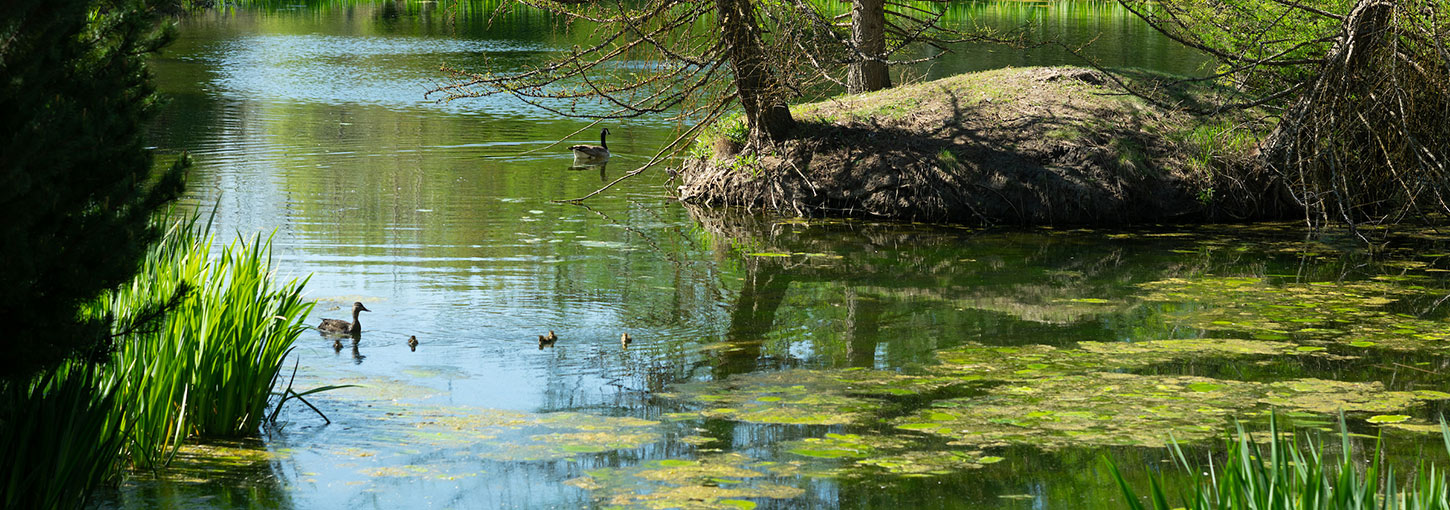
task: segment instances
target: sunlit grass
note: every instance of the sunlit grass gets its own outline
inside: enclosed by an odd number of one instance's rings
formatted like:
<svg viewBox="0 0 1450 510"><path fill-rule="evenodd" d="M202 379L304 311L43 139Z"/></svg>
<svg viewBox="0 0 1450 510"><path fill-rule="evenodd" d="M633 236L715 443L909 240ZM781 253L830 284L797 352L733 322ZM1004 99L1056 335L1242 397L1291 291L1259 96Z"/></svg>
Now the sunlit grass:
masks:
<svg viewBox="0 0 1450 510"><path fill-rule="evenodd" d="M1306 437L1301 447L1298 435L1289 440L1280 435L1275 420L1271 420L1268 443L1260 444L1239 425L1236 439L1230 439L1226 462L1221 466L1194 466L1175 443L1171 449L1175 462L1192 476L1188 492L1169 497L1159 479L1151 479L1146 507L1113 463L1108 463L1111 475L1122 490L1129 510L1168 510L1180 508L1188 510L1411 510L1450 509L1445 475L1433 466L1421 466L1413 477L1401 486L1391 466L1384 464L1378 443L1369 465L1361 470L1352 462L1350 436L1341 416L1341 457L1335 460L1327 456L1322 447ZM1446 448L1450 452L1450 429L1442 422L1441 428Z"/></svg>

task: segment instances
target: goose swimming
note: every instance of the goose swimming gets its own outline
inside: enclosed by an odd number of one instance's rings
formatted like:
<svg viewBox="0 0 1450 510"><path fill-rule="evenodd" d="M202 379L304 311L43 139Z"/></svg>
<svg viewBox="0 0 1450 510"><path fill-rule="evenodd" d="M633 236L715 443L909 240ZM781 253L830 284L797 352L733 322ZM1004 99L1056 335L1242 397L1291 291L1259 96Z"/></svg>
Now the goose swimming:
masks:
<svg viewBox="0 0 1450 510"><path fill-rule="evenodd" d="M575 165L579 165L598 164L606 161L610 158L611 154L607 146L606 138L609 133L608 128L603 128L600 133L601 141L599 146L582 144L571 146L570 149L573 152Z"/></svg>

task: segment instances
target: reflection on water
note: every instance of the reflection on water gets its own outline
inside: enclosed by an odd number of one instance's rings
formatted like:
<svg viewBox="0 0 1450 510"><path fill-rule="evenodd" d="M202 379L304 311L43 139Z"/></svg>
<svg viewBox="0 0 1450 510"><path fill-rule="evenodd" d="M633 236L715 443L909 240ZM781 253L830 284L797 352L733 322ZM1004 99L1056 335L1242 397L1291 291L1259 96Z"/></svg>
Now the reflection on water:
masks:
<svg viewBox="0 0 1450 510"><path fill-rule="evenodd" d="M892 426L935 401L981 395L987 389L950 387L873 402L871 422L788 426L733 419L680 388L777 371L869 370L910 376L938 363L939 352L968 345L1073 347L1080 343L1270 335L1299 323L1289 341L1323 342L1351 325L1317 324L1318 333L1301 331L1303 316L1227 328L1199 311L1226 306L1201 296L1151 301L1142 283L1245 275L1272 286L1368 280L1404 288L1376 320L1403 314L1421 322L1395 322L1392 331L1444 322L1442 275L1450 260L1430 249L1372 258L1341 254L1339 241L1295 239L1294 227L1248 226L1126 232L988 230L846 221L798 221L683 209L660 171L625 180L582 207L552 202L586 195L647 160L676 128L649 121L611 125L612 167L571 168L570 143L595 143L580 135L553 145L585 126L500 98L438 105L421 99L440 63L483 62L505 67L529 65L586 37L536 13L516 9L489 26L490 4L470 4L454 19L441 3L384 3L224 9L188 18L157 71L170 106L153 135L162 151L188 150L198 158L186 204L216 214L218 231L273 232L278 266L309 280L318 317L341 317L356 300L373 310L357 343L335 345L325 336L304 335L294 352L300 366L296 388L358 384L308 398L333 424L293 401L260 445L217 445L155 482L140 476L100 500L101 507L524 508L664 503L638 494L678 494L691 504L728 506L742 500L765 507L1121 508L1100 461L1108 454L1136 481L1163 466L1161 449L1084 444L1048 449L1013 441L979 448L946 473L920 478L899 476L928 463L918 458L863 469L791 453L793 445L832 440L831 448L883 448L908 440L928 451L950 450L945 439ZM1380 384L1388 391L1421 391L1444 385L1437 356L1418 349L1390 350L1381 338L1368 356L1340 345L1279 358L1177 358L1131 370L1135 374L1269 381L1317 378ZM1201 60L1149 32L1113 4L1089 2L964 2L953 6L953 18L1006 26L1034 20L1036 31L1074 41L1097 36L1105 63L1194 73ZM1023 51L973 46L923 72L936 75L986 67L1073 62L1049 47ZM1407 453L1421 446L1418 436L1401 434L1388 444ZM1440 410L1430 403L1410 411L1418 423ZM551 329L560 339L542 350L536 338ZM404 348L410 335L427 342L415 351ZM681 482L686 467L702 474Z"/></svg>

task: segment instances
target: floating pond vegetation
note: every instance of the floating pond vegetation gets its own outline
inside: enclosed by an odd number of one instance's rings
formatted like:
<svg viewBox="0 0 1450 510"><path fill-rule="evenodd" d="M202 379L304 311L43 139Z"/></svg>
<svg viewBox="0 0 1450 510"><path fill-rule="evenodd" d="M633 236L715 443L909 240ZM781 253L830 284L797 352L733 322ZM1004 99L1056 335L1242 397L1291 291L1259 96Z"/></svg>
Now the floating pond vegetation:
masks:
<svg viewBox="0 0 1450 510"><path fill-rule="evenodd" d="M754 500L780 500L796 498L804 494L804 489L782 483L778 477L766 474L775 463L759 462L737 453L701 456L697 459L669 459L649 461L637 466L617 468L603 468L590 471L584 476L566 481L567 485L591 491L595 501L602 506L611 507L623 506L644 508L725 509L753 508L758 504Z"/></svg>
<svg viewBox="0 0 1450 510"><path fill-rule="evenodd" d="M855 463L860 466L876 468L891 474L910 476L926 476L945 475L967 469L973 469L1005 460L1001 457L983 455L980 450L948 450L944 451L924 450L911 450L888 455L882 455L860 460Z"/></svg>
<svg viewBox="0 0 1450 510"><path fill-rule="evenodd" d="M1376 415L1365 420L1370 423L1399 423L1407 420L1411 417L1407 415Z"/></svg>
<svg viewBox="0 0 1450 510"><path fill-rule="evenodd" d="M1270 358L1325 355L1288 342L1238 339L1175 339L1138 342L1080 342L1077 349L1038 345L1014 346L968 345L938 352L940 364L921 368L913 374L862 369L786 371L735 375L724 381L681 385L669 396L699 403L702 416L763 424L827 425L889 423L899 436L887 439L838 434L788 443L785 451L803 457L845 460L858 459L896 473L932 473L947 466L972 467L982 463L980 450L1014 443L1055 448L1073 445L1130 445L1163 446L1170 436L1187 441L1215 437L1232 418L1264 414L1271 409L1329 416L1340 411L1379 415L1400 415L1425 401L1445 399L1445 393L1424 391L1389 391L1380 383L1306 379L1266 382L1240 381L1184 375L1138 375L1128 370L1167 362L1201 358ZM907 462L919 448L902 442L921 435L943 437L950 445L967 447L966 458L941 458L938 466Z"/></svg>
<svg viewBox="0 0 1450 510"><path fill-rule="evenodd" d="M858 369L840 370L793 370L735 375L722 382L701 382L678 385L670 392L656 395L661 397L688 400L704 404L699 416L754 423L798 425L838 425L860 422L875 415L884 403L880 398L921 394L960 382L951 377L933 377L911 376L889 372Z"/></svg>
<svg viewBox="0 0 1450 510"><path fill-rule="evenodd" d="M1246 277L1205 277L1193 279L1174 278L1142 284L1147 293L1143 298L1150 301L1187 302L1195 304L1168 316L1168 320L1184 325L1205 330L1239 332L1263 339L1334 342L1361 348L1376 346L1397 350L1443 349L1450 338L1450 330L1445 324L1395 312L1388 305L1407 299L1433 295L1425 288L1378 280L1337 283L1295 283L1276 285L1264 278Z"/></svg>
<svg viewBox="0 0 1450 510"><path fill-rule="evenodd" d="M273 477L272 463L289 457L288 452L270 450L257 440L218 440L199 444L187 444L180 446L174 459L166 469L158 470L154 474L168 481L188 483L223 483L246 484L253 483L259 479Z"/></svg>
<svg viewBox="0 0 1450 510"><path fill-rule="evenodd" d="M665 440L663 422L624 416L607 416L576 412L535 413L463 406L441 406L401 397L397 388L414 389L405 383L375 377L368 386L350 388L327 394L328 398L352 401L345 407L353 418L369 421L368 436L333 450L338 457L361 459L368 457L406 455L430 449L446 450L460 460L529 461L569 459L578 455L637 448ZM406 471L375 469L376 465L391 462L387 459L368 459L361 468L371 475L404 476ZM418 389L412 395L430 395Z"/></svg>
<svg viewBox="0 0 1450 510"><path fill-rule="evenodd" d="M809 438L788 442L783 445L788 453L806 458L806 462L792 463L799 473L814 476L862 476L881 471L898 475L925 476L948 474L966 469L976 468L1003 460L1001 457L989 456L979 449L942 450L930 447L914 437L905 435L855 434L828 433L822 438ZM834 465L826 466L817 465L824 461L837 461Z"/></svg>
<svg viewBox="0 0 1450 510"><path fill-rule="evenodd" d="M1076 349L1037 345L1015 346L988 346L972 344L937 352L941 365L927 368L931 372L952 376L965 381L1012 381L1033 379L1053 375L1138 368L1168 362L1199 358L1305 355L1310 353L1298 350L1294 344L1274 341L1218 338L1212 339L1177 339L1134 342L1079 342Z"/></svg>
<svg viewBox="0 0 1450 510"><path fill-rule="evenodd" d="M663 437L656 428L661 422L627 417L612 417L570 412L537 414L489 409L461 409L425 408L416 410L406 443L417 446L425 445L443 448L470 447L476 449L482 459L501 461L531 461L560 459L582 454L634 448L660 441ZM506 441L495 440L505 437Z"/></svg>
<svg viewBox="0 0 1450 510"><path fill-rule="evenodd" d="M901 447L903 441L883 436L864 436L853 434L828 433L824 438L809 438L785 444L787 451L792 454L815 458L861 458L871 456L880 448Z"/></svg>
<svg viewBox="0 0 1450 510"><path fill-rule="evenodd" d="M1224 338L1212 339L1180 339L1131 342L1081 342L1077 345L1081 350L1100 355L1109 356L1113 359L1124 360L1123 356L1132 356L1131 362L1135 364L1147 364L1156 363L1193 356L1260 355L1264 356L1289 354L1295 345L1283 342Z"/></svg>
<svg viewBox="0 0 1450 510"><path fill-rule="evenodd" d="M1213 379L1190 376L1148 376L1108 372L1056 376L992 387L984 396L937 401L932 407L892 420L899 429L946 436L952 445L987 447L1018 443L1053 448L1083 444L1165 446L1170 434L1182 442L1217 437L1230 418L1263 414L1270 408L1328 414L1342 410L1350 412L1381 413L1415 407L1422 397L1412 392L1385 391L1380 383L1357 383L1311 379L1266 383Z"/></svg>

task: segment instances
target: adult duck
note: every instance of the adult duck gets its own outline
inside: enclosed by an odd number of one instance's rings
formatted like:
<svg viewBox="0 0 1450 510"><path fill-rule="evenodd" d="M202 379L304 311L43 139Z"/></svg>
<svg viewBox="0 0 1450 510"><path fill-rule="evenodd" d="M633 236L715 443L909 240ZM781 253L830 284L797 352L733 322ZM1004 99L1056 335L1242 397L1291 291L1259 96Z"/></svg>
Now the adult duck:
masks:
<svg viewBox="0 0 1450 510"><path fill-rule="evenodd" d="M358 318L360 312L365 311L370 311L360 302L354 302L352 309L352 316L353 318L351 323L337 319L323 319L322 322L316 329L325 334L360 336L361 328Z"/></svg>
<svg viewBox="0 0 1450 510"><path fill-rule="evenodd" d="M550 330L547 336L543 335L538 335L539 349L542 350L547 346L553 346L556 342L558 338L555 334L553 330Z"/></svg>
<svg viewBox="0 0 1450 510"><path fill-rule="evenodd" d="M573 152L575 165L579 165L598 164L606 161L610 158L611 154L607 146L606 138L609 133L608 128L603 128L600 133L601 141L599 146L582 144L571 146L570 149Z"/></svg>

